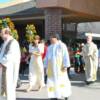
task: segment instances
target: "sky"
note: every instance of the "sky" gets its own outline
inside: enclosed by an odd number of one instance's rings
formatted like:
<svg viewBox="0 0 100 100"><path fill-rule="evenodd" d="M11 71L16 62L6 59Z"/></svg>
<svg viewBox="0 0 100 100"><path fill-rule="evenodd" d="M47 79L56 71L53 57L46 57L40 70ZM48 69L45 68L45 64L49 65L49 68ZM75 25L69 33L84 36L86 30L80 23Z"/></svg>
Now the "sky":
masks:
<svg viewBox="0 0 100 100"><path fill-rule="evenodd" d="M0 0L0 3L5 3L10 1L14 1L12 0Z"/></svg>

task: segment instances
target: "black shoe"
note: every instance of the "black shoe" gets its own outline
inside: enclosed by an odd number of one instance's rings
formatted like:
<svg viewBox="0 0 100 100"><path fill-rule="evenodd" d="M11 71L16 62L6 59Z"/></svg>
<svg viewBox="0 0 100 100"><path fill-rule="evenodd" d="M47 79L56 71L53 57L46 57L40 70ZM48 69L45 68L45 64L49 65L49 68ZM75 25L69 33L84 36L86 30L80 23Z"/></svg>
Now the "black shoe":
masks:
<svg viewBox="0 0 100 100"><path fill-rule="evenodd" d="M93 84L95 81L85 81L87 85Z"/></svg>
<svg viewBox="0 0 100 100"><path fill-rule="evenodd" d="M66 100L68 100L67 96L65 99Z"/></svg>
<svg viewBox="0 0 100 100"><path fill-rule="evenodd" d="M52 98L49 100L57 100L57 98Z"/></svg>

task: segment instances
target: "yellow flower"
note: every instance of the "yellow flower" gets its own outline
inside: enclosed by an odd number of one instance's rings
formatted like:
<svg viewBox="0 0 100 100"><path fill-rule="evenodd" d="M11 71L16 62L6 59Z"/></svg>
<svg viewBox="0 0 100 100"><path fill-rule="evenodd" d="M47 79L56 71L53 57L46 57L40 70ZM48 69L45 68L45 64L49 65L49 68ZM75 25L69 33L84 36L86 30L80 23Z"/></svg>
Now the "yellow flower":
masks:
<svg viewBox="0 0 100 100"><path fill-rule="evenodd" d="M17 41L19 38L18 33L16 29L12 29L14 30L11 30L11 34Z"/></svg>
<svg viewBox="0 0 100 100"><path fill-rule="evenodd" d="M11 19L10 18L6 18L7 23L8 22L11 22Z"/></svg>
<svg viewBox="0 0 100 100"><path fill-rule="evenodd" d="M0 20L0 24L2 24L2 20Z"/></svg>
<svg viewBox="0 0 100 100"><path fill-rule="evenodd" d="M14 29L15 27L13 22L9 22L8 25L10 29Z"/></svg>
<svg viewBox="0 0 100 100"><path fill-rule="evenodd" d="M36 34L36 30L34 24L27 24L26 29L26 35L25 35L28 42L33 42L34 38L34 37Z"/></svg>

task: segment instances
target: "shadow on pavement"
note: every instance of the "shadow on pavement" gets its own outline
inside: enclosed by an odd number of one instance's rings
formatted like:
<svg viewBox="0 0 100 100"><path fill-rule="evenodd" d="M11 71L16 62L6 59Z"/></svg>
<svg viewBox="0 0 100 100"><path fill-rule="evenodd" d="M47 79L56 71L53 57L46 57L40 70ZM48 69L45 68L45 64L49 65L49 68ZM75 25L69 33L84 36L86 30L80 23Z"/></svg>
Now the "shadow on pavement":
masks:
<svg viewBox="0 0 100 100"><path fill-rule="evenodd" d="M73 86L84 87L86 84L83 82L76 82L78 81L74 82L72 80L71 85Z"/></svg>
<svg viewBox="0 0 100 100"><path fill-rule="evenodd" d="M50 100L48 99L42 99L38 98L40 99L34 98L30 98L32 99L26 98L17 98L17 100Z"/></svg>
<svg viewBox="0 0 100 100"><path fill-rule="evenodd" d="M71 85L74 86L81 87L85 87L83 86L95 89L100 89L100 68L97 73L97 78L96 82L90 85L86 85L86 83L84 82L86 78L85 77L85 73L76 74L73 76L72 76L70 80L71 80Z"/></svg>

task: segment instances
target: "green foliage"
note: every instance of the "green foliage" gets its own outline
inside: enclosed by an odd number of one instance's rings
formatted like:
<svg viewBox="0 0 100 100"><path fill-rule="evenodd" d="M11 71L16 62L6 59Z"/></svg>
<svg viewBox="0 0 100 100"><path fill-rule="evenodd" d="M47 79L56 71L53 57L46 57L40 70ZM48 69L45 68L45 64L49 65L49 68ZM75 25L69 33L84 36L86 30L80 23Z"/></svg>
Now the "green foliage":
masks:
<svg viewBox="0 0 100 100"><path fill-rule="evenodd" d="M18 40L19 36L18 38L18 33L16 29L15 30L15 25L14 24L11 20L10 18L3 18L5 19L0 19L0 29L7 28L8 26L11 30L11 34L14 38Z"/></svg>
<svg viewBox="0 0 100 100"><path fill-rule="evenodd" d="M28 42L33 42L34 38L34 37L37 33L34 25L33 24L29 24L28 26L27 24L26 31L26 38Z"/></svg>

